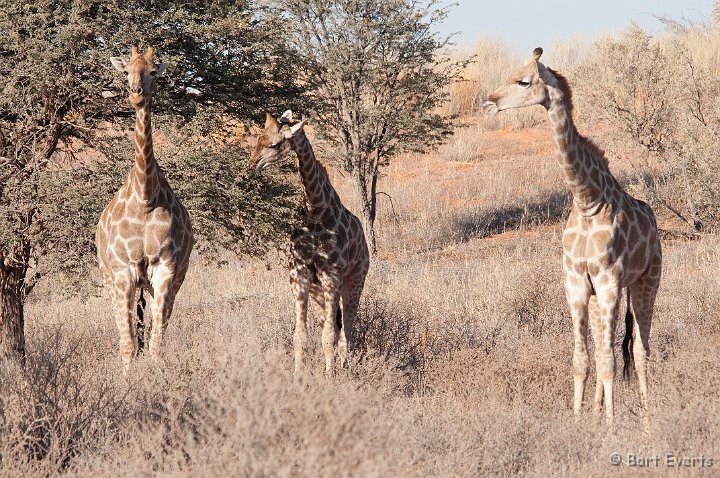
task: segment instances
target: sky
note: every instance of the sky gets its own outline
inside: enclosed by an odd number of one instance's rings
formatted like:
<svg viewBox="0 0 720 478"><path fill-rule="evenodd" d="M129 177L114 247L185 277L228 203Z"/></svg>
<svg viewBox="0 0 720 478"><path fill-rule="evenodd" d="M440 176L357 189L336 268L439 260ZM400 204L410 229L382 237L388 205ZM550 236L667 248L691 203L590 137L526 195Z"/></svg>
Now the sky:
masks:
<svg viewBox="0 0 720 478"><path fill-rule="evenodd" d="M662 26L654 16L669 16L675 19L709 20L713 9L714 0L514 0L458 0L453 1L447 0L443 4L457 3L450 11L446 21L437 27L441 34L458 33L454 40L457 45L471 46L478 38L489 37L501 40L516 53L529 52L538 45L547 48L557 40L572 38L591 40L605 33L616 33L622 31L633 21L651 33L661 31Z"/></svg>

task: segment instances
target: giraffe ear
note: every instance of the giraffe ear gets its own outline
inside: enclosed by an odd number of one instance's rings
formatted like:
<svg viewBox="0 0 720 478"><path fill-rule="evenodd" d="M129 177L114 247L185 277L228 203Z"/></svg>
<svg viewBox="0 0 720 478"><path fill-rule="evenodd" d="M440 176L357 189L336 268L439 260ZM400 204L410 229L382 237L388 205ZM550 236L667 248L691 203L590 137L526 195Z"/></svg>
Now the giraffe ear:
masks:
<svg viewBox="0 0 720 478"><path fill-rule="evenodd" d="M286 134L286 137L289 138L301 131L303 131L303 127L305 123L305 120L304 120L290 126L290 127Z"/></svg>
<svg viewBox="0 0 720 478"><path fill-rule="evenodd" d="M279 119L280 124L281 123L290 123L292 120L292 111L287 109Z"/></svg>
<svg viewBox="0 0 720 478"><path fill-rule="evenodd" d="M110 57L110 60L115 69L119 71L124 72L126 71L125 68L127 66L127 62L124 58L120 57Z"/></svg>
<svg viewBox="0 0 720 478"><path fill-rule="evenodd" d="M155 66L157 70L157 76L159 76L163 74L166 69L167 65L167 63L162 63L155 65Z"/></svg>
<svg viewBox="0 0 720 478"><path fill-rule="evenodd" d="M543 49L540 47L538 47L534 49L532 55L532 60L536 62L538 61L543 53Z"/></svg>

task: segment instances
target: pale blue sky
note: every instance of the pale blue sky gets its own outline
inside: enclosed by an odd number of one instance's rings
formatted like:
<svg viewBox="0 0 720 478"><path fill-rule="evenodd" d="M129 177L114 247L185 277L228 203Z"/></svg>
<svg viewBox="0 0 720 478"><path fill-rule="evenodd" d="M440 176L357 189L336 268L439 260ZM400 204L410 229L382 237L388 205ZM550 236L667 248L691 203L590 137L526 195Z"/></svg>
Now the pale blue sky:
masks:
<svg viewBox="0 0 720 478"><path fill-rule="evenodd" d="M615 33L623 30L633 21L651 32L658 32L661 26L654 16L669 16L676 19L708 20L713 8L713 0L595 0L591 1L575 0L459 0L457 5L451 8L450 13L444 24L438 26L440 33L460 32L455 40L458 45L471 45L477 39L484 36L499 39L518 53L530 51L537 46L549 46L556 40L571 37L578 37L591 40L604 33ZM448 0L443 4L453 3Z"/></svg>

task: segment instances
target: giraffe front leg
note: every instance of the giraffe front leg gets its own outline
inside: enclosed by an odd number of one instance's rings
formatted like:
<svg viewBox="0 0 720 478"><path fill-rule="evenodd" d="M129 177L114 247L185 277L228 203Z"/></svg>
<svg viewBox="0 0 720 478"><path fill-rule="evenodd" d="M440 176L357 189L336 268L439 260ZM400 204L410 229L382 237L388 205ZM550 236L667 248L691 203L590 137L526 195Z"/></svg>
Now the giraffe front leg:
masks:
<svg viewBox="0 0 720 478"><path fill-rule="evenodd" d="M599 379L602 383L606 416L608 423L612 423L614 415L613 385L616 367L614 348L614 340L617 309L619 301L620 289L617 284L597 291L597 296L599 313L598 324L593 324L593 335L595 343L595 351L596 368Z"/></svg>
<svg viewBox="0 0 720 478"><path fill-rule="evenodd" d="M599 330L600 318L600 311L596 295L590 295L588 306L590 327L594 334ZM593 411L598 413L602 410L603 400L603 383L596 369L596 384ZM598 343L598 338L593 334L593 339L596 344ZM597 363L597 348L596 350L595 358Z"/></svg>
<svg viewBox="0 0 720 478"><path fill-rule="evenodd" d="M584 394L584 390L589 368L589 358L587 348L588 304L590 292L585 280L581 275L566 270L565 285L566 298L570 309L573 322L574 347L573 352L573 364L574 394L573 409L576 416L581 412Z"/></svg>
<svg viewBox="0 0 720 478"><path fill-rule="evenodd" d="M336 321L336 315L339 304L339 295L336 287L325 288L324 297L325 302L324 317L324 322L322 334L322 344L325 357L325 372L327 377L332 377L334 373L334 361L335 349L338 341L339 331Z"/></svg>
<svg viewBox="0 0 720 478"><path fill-rule="evenodd" d="M174 306L175 297L180 284L175 283L173 275L168 268L164 267L154 270L152 277L152 287L154 294L154 302L152 324L150 330L150 335L148 351L153 360L159 361L161 348L164 339L164 335Z"/></svg>
<svg viewBox="0 0 720 478"><path fill-rule="evenodd" d="M135 357L137 352L137 341L131 313L135 295L135 288L127 278L119 279L115 278L112 292L112 296L116 317L116 324L119 334L119 343L120 355L123 362L125 371L129 371L130 364Z"/></svg>
<svg viewBox="0 0 720 478"><path fill-rule="evenodd" d="M300 373L304 368L304 357L308 339L307 324L307 318L309 294L311 275L307 270L299 268L294 268L291 272L290 277L291 285L295 299L295 324L293 336L294 362L294 374Z"/></svg>

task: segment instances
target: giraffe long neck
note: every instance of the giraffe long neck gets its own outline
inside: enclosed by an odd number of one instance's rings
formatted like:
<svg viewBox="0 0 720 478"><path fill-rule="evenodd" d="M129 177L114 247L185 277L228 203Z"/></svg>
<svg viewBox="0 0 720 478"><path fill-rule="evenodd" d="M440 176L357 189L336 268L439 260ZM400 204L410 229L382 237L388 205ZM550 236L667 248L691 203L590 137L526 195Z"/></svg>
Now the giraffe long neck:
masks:
<svg viewBox="0 0 720 478"><path fill-rule="evenodd" d="M135 160L133 188L140 199L150 201L155 195L159 185L159 172L157 163L154 156L152 135L151 112L151 98L145 98L141 107L136 110L136 116L134 140L135 146Z"/></svg>
<svg viewBox="0 0 720 478"><path fill-rule="evenodd" d="M599 151L578 134L572 119L564 93L559 87L551 85L548 88L550 100L547 109L557 151L557 158L563 172L564 179L572 194L575 204L583 215L591 215L597 212L607 201L604 191L607 186L607 181L614 178L610 175L604 159L599 156Z"/></svg>
<svg viewBox="0 0 720 478"><path fill-rule="evenodd" d="M341 203L339 197L331 184L326 170L316 159L311 145L305 134L299 133L292 140L292 148L298 156L299 164L299 170L305 194L308 211L310 218L317 220L328 226L333 225Z"/></svg>

